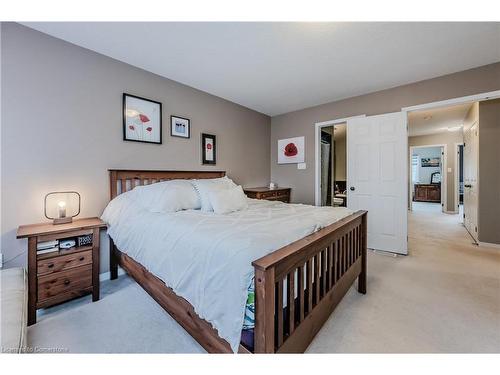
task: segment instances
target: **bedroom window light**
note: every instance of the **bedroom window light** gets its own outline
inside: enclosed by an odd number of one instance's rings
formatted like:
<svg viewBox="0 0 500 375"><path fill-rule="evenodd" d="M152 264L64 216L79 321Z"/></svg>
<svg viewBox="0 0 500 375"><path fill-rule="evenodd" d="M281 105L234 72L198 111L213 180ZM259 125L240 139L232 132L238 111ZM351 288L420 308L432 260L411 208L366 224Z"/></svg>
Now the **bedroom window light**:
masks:
<svg viewBox="0 0 500 375"><path fill-rule="evenodd" d="M411 163L412 177L412 182L414 183L418 183L419 181L419 156L417 155L412 155Z"/></svg>

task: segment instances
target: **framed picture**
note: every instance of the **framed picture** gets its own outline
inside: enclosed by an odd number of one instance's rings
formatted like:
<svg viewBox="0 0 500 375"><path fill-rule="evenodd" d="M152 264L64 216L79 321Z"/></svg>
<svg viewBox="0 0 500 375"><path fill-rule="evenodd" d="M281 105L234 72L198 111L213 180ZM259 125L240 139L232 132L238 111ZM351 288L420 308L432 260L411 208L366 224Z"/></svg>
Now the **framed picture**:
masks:
<svg viewBox="0 0 500 375"><path fill-rule="evenodd" d="M162 144L162 103L124 93L123 96L123 140L149 143Z"/></svg>
<svg viewBox="0 0 500 375"><path fill-rule="evenodd" d="M190 121L189 119L176 116L171 116L171 136L185 138L190 138Z"/></svg>
<svg viewBox="0 0 500 375"><path fill-rule="evenodd" d="M290 138L278 140L278 164L303 163L305 159L304 137L293 137L295 138Z"/></svg>
<svg viewBox="0 0 500 375"><path fill-rule="evenodd" d="M440 165L440 159L439 157L436 157L432 158L421 158L421 166L424 167L439 167Z"/></svg>
<svg viewBox="0 0 500 375"><path fill-rule="evenodd" d="M216 136L214 135L202 133L201 136L202 158L202 164L216 164Z"/></svg>

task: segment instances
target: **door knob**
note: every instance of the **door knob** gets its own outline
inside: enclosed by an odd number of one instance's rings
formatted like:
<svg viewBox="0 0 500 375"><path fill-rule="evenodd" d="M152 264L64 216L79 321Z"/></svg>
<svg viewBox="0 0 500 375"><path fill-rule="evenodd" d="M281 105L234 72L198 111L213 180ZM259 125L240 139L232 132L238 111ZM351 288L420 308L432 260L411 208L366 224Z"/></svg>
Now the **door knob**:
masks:
<svg viewBox="0 0 500 375"><path fill-rule="evenodd" d="M355 191L355 187L353 186L351 186L350 189L351 191Z"/></svg>

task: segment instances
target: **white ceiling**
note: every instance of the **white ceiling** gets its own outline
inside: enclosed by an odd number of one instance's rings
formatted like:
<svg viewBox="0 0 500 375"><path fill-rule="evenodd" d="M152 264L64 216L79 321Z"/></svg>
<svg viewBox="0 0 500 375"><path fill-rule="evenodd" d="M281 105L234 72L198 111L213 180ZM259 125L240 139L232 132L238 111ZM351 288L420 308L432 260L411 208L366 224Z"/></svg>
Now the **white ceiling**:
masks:
<svg viewBox="0 0 500 375"><path fill-rule="evenodd" d="M221 97L269 115L275 115L349 97L397 86L500 61L500 23L239 23L116 23L109 22L51 23L23 23L30 27L152 72Z"/></svg>
<svg viewBox="0 0 500 375"><path fill-rule="evenodd" d="M408 115L408 120L409 136L416 136L434 134L452 131L462 131L463 122L468 111L472 105L471 103L470 103L453 106L420 111L410 112Z"/></svg>

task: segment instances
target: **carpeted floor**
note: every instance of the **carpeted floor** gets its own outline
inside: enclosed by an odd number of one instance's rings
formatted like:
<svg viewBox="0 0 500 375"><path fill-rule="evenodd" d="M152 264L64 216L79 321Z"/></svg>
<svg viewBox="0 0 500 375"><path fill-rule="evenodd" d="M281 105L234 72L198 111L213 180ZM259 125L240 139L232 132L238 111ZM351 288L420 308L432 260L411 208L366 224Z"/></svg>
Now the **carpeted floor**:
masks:
<svg viewBox="0 0 500 375"><path fill-rule="evenodd" d="M445 215L432 205L416 204L409 218L409 242L410 256L394 257L384 254L369 252L368 294L364 296L351 289L309 347L308 353L362 352L500 352L500 249L478 247L472 244L471 239L459 221L459 215ZM70 352L104 353L133 352L166 353L200 353L205 351L138 286L125 275L116 280L102 283L102 299L94 304L86 297L39 312L38 323L28 329L28 339L30 346L45 348L62 348Z"/></svg>

